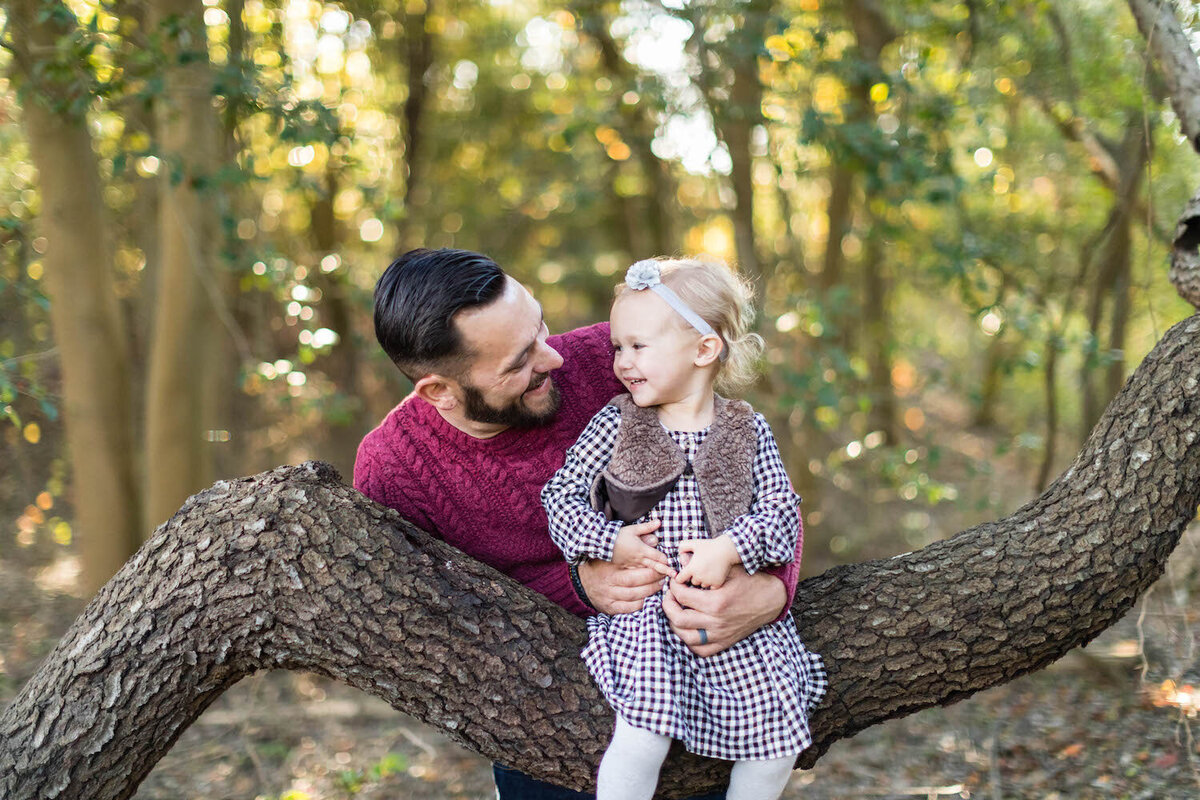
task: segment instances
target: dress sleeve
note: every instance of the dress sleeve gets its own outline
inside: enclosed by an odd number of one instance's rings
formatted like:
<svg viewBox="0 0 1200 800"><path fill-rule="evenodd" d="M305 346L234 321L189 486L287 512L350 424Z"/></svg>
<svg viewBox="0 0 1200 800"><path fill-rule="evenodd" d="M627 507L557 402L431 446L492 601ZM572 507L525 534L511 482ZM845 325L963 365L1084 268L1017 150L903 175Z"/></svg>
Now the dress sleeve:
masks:
<svg viewBox="0 0 1200 800"><path fill-rule="evenodd" d="M541 499L548 518L550 536L569 561L577 562L591 558L611 561L616 536L623 524L618 521L608 521L602 513L593 509L589 501L590 491L595 480L609 462L620 421L620 411L612 406L605 406L593 418L573 446L567 451L563 467L556 472L542 490Z"/></svg>
<svg viewBox="0 0 1200 800"><path fill-rule="evenodd" d="M753 574L768 565L788 563L796 559L799 530L797 508L799 499L792 489L775 440L768 424L761 414L755 413L758 447L752 467L754 483L754 499L748 512L736 518L723 533L731 536L746 572Z"/></svg>

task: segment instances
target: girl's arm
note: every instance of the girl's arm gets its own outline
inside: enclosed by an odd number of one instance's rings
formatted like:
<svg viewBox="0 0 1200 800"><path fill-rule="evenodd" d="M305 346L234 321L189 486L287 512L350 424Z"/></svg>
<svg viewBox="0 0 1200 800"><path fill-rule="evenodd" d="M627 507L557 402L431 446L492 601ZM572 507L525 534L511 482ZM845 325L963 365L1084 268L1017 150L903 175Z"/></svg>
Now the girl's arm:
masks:
<svg viewBox="0 0 1200 800"><path fill-rule="evenodd" d="M612 560L613 550L621 524L616 521L609 522L603 514L590 506L589 497L592 485L609 461L620 421L620 411L612 406L605 406L593 418L573 446L567 450L564 464L543 488L541 499L548 518L550 536L569 562L577 562L587 559Z"/></svg>
<svg viewBox="0 0 1200 800"><path fill-rule="evenodd" d="M643 542L641 536L653 533L659 526L658 520L626 526L618 521L608 521L604 515L591 507L589 498L592 485L609 461L620 420L620 411L607 405L593 418L576 443L567 452L564 465L544 487L541 496L548 518L550 535L568 561L578 563L587 559L610 561L619 566L647 566L666 576L674 575L664 554Z"/></svg>
<svg viewBox="0 0 1200 800"><path fill-rule="evenodd" d="M755 413L755 419L759 445L752 467L755 490L755 498L748 512L734 520L722 535L731 538L742 565L748 573L753 574L767 565L785 564L798 559L797 544L799 529L797 507L799 499L793 490L780 456L777 444L768 424L761 414Z"/></svg>

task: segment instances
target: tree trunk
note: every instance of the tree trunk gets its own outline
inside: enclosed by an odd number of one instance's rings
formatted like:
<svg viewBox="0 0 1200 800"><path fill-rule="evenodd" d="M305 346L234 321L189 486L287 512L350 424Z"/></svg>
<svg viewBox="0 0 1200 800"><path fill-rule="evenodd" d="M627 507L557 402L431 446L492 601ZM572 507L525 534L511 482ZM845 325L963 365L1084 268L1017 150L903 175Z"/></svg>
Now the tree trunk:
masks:
<svg viewBox="0 0 1200 800"><path fill-rule="evenodd" d="M644 204L618 190L622 169L621 161L609 160L604 170L603 183L607 197L607 203L619 223L616 230L618 239L631 259L639 259L641 254L657 254L651 243L653 234L646 223Z"/></svg>
<svg viewBox="0 0 1200 800"><path fill-rule="evenodd" d="M1100 237L1099 269L1096 278L1086 281L1091 285L1088 312L1089 327L1093 343L1098 350L1103 334L1101 329L1108 309L1109 324L1107 354L1114 359L1104 368L1102 381L1092 380L1096 365L1095 359L1089 357L1082 368L1079 381L1083 408L1081 428L1083 436L1093 427L1104 405L1119 391L1124 378L1124 341L1129 312L1132 236L1132 222L1139 188L1146 165L1148 147L1142 117L1138 114L1129 117L1122 143L1112 159L1117 171L1114 203Z"/></svg>
<svg viewBox="0 0 1200 800"><path fill-rule="evenodd" d="M8 14L18 53L13 58L13 72L29 86L31 102L24 103L21 118L33 161L39 171L42 208L38 224L49 245L43 260L53 333L60 355L63 377L63 403L84 588L93 592L105 583L137 547L142 529L135 476L128 344L113 284L113 250L109 235L111 227L102 193L98 166L87 127L87 88L72 84L75 74L62 82L54 80L55 70L35 71L23 48L53 53L59 40L75 30L75 19L61 3L41 22L36 21L46 4L32 0L9 3Z"/></svg>
<svg viewBox="0 0 1200 800"><path fill-rule="evenodd" d="M137 294L127 300L132 349L133 387L145 386L145 366L152 336L153 300L156 294L157 277L161 261L159 251L159 208L160 180L152 176L142 176L137 170L135 160L125 166L128 179L133 185L133 199L123 221L129 242L143 253L144 265L140 273ZM155 99L153 95L124 98L119 111L124 121L124 135L127 141L135 136L145 136L151 152L157 154L155 110ZM133 0L120 0L113 8L125 26L133 26L133 33L125 37L125 58L132 61L135 54L142 52L148 47L153 28L148 18L149 9L144 3ZM144 419L141 406L145 393L135 392L136 410L134 420Z"/></svg>
<svg viewBox="0 0 1200 800"><path fill-rule="evenodd" d="M1002 369L1005 361L1010 358L1009 345L1004 336L1002 331L991 337L987 345L981 382L979 403L971 425L978 427L987 427L996 424L996 412L1002 386Z"/></svg>
<svg viewBox="0 0 1200 800"><path fill-rule="evenodd" d="M735 198L731 214L739 270L751 281L758 297L765 297L766 282L770 273L760 256L755 227L752 137L755 127L762 123L762 87L759 72L759 58L769 19L773 12L774 0L749 0L741 11L740 23L719 49L705 40L706 27L702 10L684 16L694 26L689 46L697 56L699 74L697 81L713 121L715 131L728 150L731 162L730 183Z"/></svg>
<svg viewBox="0 0 1200 800"><path fill-rule="evenodd" d="M847 124L866 127L876 122L870 94L871 85L884 77L880 65L881 51L898 36L874 0L847 0L845 12L852 26L863 67L848 87L848 100L843 109ZM831 166L831 189L827 203L828 233L820 284L828 306L832 306L833 292L840 286L850 286L843 246L845 237L851 232L855 215L853 205L858 174L877 165L863 163L859 157L848 155ZM855 348L857 331L853 330L855 314L852 301L848 298L838 298L836 308L830 307L828 313L835 326L834 336L849 355ZM870 215L872 195L868 189L862 199L866 214ZM864 274L864 283L872 280L872 275ZM883 291L881 287L872 287L870 291ZM870 303L874 298L866 297L863 302Z"/></svg>
<svg viewBox="0 0 1200 800"><path fill-rule="evenodd" d="M580 789L589 787L613 719L577 654L586 637L582 621L343 486L327 465L311 463L218 484L189 500L98 594L0 718L0 795L8 798L126 798L205 706L241 677L266 668L308 670L346 682L448 732L459 744L545 779ZM830 694L811 719L815 743L798 761L809 767L836 741L887 719L955 701L1045 666L1117 621L1157 577L1200 501L1200 446L1196 434L1200 397L1200 319L1198 314L1172 327L1131 377L1071 466L1042 496L1001 521L983 524L918 551L885 560L836 567L799 585L793 613L803 640L826 659ZM722 785L729 764L676 754L664 769L660 792L675 798Z"/></svg>
<svg viewBox="0 0 1200 800"><path fill-rule="evenodd" d="M204 392L218 333L210 292L216 295L216 243L219 234L212 186L221 140L218 120L211 103L213 88L200 5L190 0L160 0L153 12L158 23L175 17L177 31L168 38L164 96L159 103L159 137L164 159L160 219L162 265L157 287L146 399L146 517L152 524L166 519L186 497L210 480L204 438Z"/></svg>
<svg viewBox="0 0 1200 800"><path fill-rule="evenodd" d="M1059 417L1056 386L1058 357L1061 349L1062 334L1058 327L1051 322L1051 329L1047 334L1045 349L1043 377L1043 389L1046 408L1046 417L1042 458L1034 484L1034 491L1041 492L1045 489L1057 455L1058 421Z"/></svg>
<svg viewBox="0 0 1200 800"><path fill-rule="evenodd" d="M428 97L427 76L434 63L433 37L427 27L427 17L432 12L433 0L427 0L404 15L404 39L401 60L406 65L408 90L400 114L404 120L403 136L404 150L403 158L404 188L400 196L404 206L404 214L399 226L399 252L424 245L424 219L416 215L416 206L427 203L423 194L424 150L423 129Z"/></svg>
<svg viewBox="0 0 1200 800"><path fill-rule="evenodd" d="M358 347L353 322L357 310L348 297L347 284L349 280L345 267L330 273L316 266L328 255L335 253L341 248L343 237L332 207L340 185L337 170L331 166L327 169L321 193L312 203L310 212L314 270L310 278L311 284L322 292L321 307L321 324L337 333L338 341L316 360L317 367L324 372L335 387L336 394L325 410L322 428L318 436L318 453L346 475L352 471L359 441L366 432L362 421L369 419L363 412L359 387L359 355L363 348Z"/></svg>
<svg viewBox="0 0 1200 800"><path fill-rule="evenodd" d="M867 361L870 404L868 423L870 430L882 432L885 444L892 445L897 444L898 416L896 397L892 382L892 357L893 341L889 277L884 244L886 225L872 212L871 230L868 234L862 265L863 287L863 347Z"/></svg>
<svg viewBox="0 0 1200 800"><path fill-rule="evenodd" d="M668 165L658 158L651 148L658 122L650 103L642 102L629 104L617 100L617 110L622 120L621 133L633 152L647 183L647 194L641 198L639 229L644 229L651 245L630 251L636 259L648 254L669 255L679 252L678 238L671 210L677 206L676 187ZM619 98L629 91L639 88L637 79L609 30L611 21L601 2L587 0L569 5L579 23L580 30L594 41L600 52L601 61L613 84L612 96Z"/></svg>
<svg viewBox="0 0 1200 800"><path fill-rule="evenodd" d="M246 188L254 179L238 162L246 136L238 127L251 101L245 90L257 69L247 43L244 0L228 0L222 5L229 18L227 63L221 70L226 76L213 91L223 95L224 106L217 117L220 141L214 170L225 174L220 187L211 193L212 217L205 222L214 226L210 286L216 287L216 294L207 293L214 335L208 349L209 369L200 402L202 428L209 432L203 438L204 461L213 479L236 476L246 469L246 453L258 406L241 388L242 369L256 363L245 330L253 299L240 287L246 265L253 263L256 250L235 232L244 219L256 219L261 204Z"/></svg>
<svg viewBox="0 0 1200 800"><path fill-rule="evenodd" d="M1118 274L1115 282L1108 348L1110 358L1105 377L1105 397L1114 397L1123 384L1126 365L1125 353L1127 329L1132 306L1131 289L1131 236L1130 227L1127 219L1119 232L1123 240L1120 246L1123 253Z"/></svg>
<svg viewBox="0 0 1200 800"><path fill-rule="evenodd" d="M733 74L729 109L724 118L715 120L720 135L730 153L731 163L730 179L736 200L732 212L735 241L739 270L753 282L758 297L764 297L770 271L760 255L755 226L755 190L753 177L754 161L752 141L755 128L762 122L761 110L762 88L759 76L758 52L749 47L750 41L762 42L765 17L769 12L769 4L752 4L745 14L754 20L754 40L744 39L740 44L751 52L740 53L732 66Z"/></svg>
<svg viewBox="0 0 1200 800"><path fill-rule="evenodd" d="M830 164L830 191L826 210L828 231L820 276L820 287L827 296L834 288L845 283L844 267L845 259L842 248L843 240L850 230L852 213L851 206L856 173L850 168L842 164Z"/></svg>

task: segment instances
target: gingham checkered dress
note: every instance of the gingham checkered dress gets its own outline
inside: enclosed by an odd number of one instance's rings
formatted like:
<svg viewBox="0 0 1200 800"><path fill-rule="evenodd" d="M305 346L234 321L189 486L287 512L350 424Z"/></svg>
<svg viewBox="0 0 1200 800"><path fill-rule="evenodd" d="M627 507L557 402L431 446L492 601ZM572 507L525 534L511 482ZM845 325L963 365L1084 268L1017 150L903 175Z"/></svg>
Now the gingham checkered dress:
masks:
<svg viewBox="0 0 1200 800"><path fill-rule="evenodd" d="M822 659L804 648L791 619L771 623L721 653L704 659L693 655L669 627L663 611L661 591L646 601L640 611L621 615L598 615L588 619L589 641L582 654L593 677L614 709L632 725L682 741L691 753L727 760L771 759L795 755L812 743L807 718L826 692L827 682ZM596 415L567 454L565 464L544 488L542 498L549 517L550 533L569 560L596 558L610 560L620 522L610 522L588 505L589 487L609 462L621 415L614 406L607 406ZM792 490L766 419L755 413L758 447L753 466L755 498L748 514L736 518L728 530L748 571L793 560L798 532L795 509L798 499ZM643 519L661 519L659 548L679 570L678 542L703 535L706 530L695 473L687 469L667 496ZM691 463L708 430L697 432L668 431Z"/></svg>

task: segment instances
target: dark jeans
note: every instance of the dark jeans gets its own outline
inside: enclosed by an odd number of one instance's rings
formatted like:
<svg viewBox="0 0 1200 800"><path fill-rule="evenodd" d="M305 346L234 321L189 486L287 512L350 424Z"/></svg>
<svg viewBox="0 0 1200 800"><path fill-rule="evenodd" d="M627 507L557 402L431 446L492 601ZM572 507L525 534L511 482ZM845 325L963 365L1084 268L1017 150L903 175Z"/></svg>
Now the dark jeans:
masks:
<svg viewBox="0 0 1200 800"><path fill-rule="evenodd" d="M595 795L562 788L533 778L518 770L494 762L493 769L499 800L594 800ZM724 800L724 791L691 798L688 800Z"/></svg>

